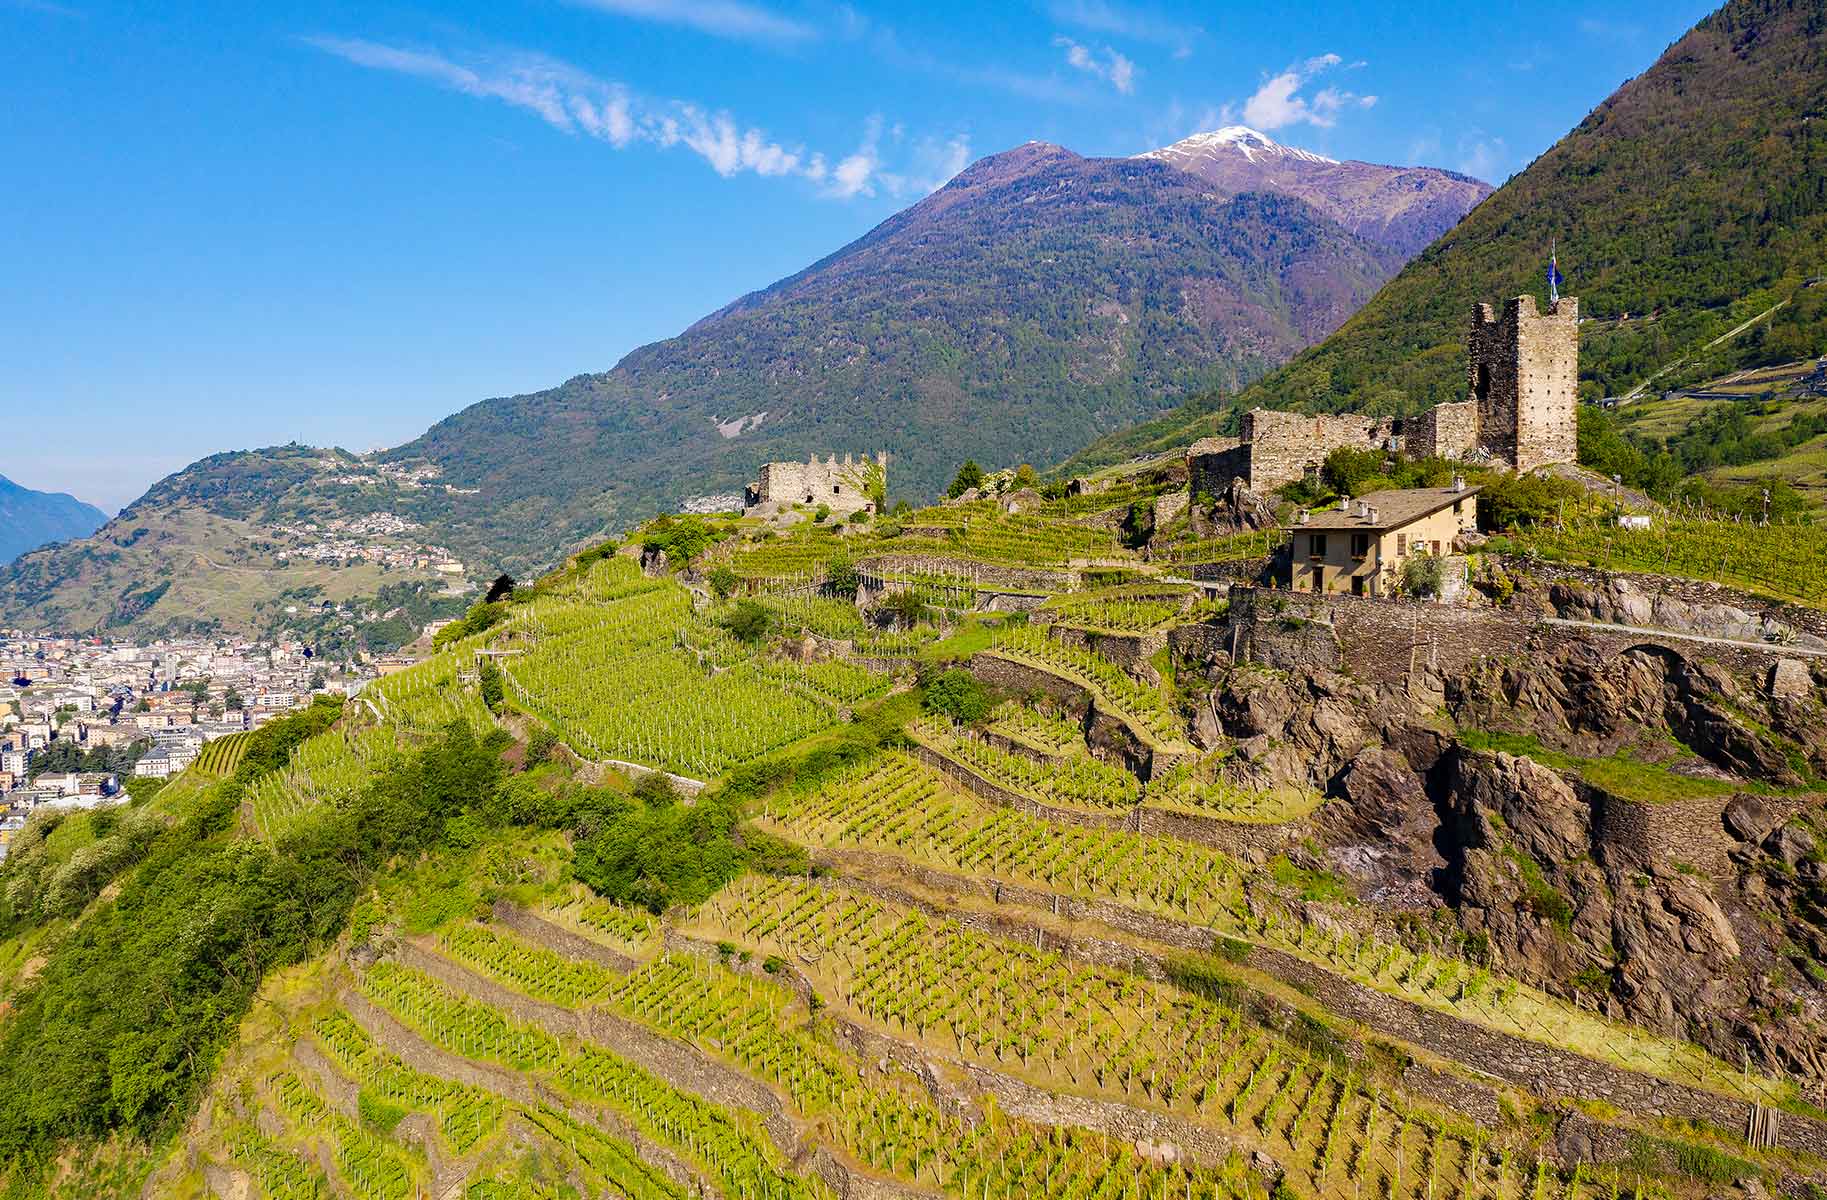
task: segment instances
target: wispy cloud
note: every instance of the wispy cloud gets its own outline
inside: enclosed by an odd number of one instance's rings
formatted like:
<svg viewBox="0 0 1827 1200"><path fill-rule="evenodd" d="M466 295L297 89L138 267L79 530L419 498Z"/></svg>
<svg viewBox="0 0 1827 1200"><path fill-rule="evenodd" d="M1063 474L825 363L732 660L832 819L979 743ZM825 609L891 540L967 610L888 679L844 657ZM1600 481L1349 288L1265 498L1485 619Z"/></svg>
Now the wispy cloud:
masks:
<svg viewBox="0 0 1827 1200"><path fill-rule="evenodd" d="M1487 182L1500 183L1507 177L1511 156L1504 138L1487 134L1483 129L1475 126L1460 133L1450 151L1445 147L1439 129L1428 130L1411 142L1408 148L1407 161L1418 166L1447 166L1456 171Z"/></svg>
<svg viewBox="0 0 1827 1200"><path fill-rule="evenodd" d="M1309 98L1302 93L1317 77L1339 66L1343 61L1338 54L1328 53L1312 57L1265 80L1256 92L1242 105L1241 114L1245 123L1266 131L1303 123L1325 128L1334 127L1340 114L1349 109L1367 109L1378 103L1376 95L1362 95L1333 86L1322 88ZM1362 66L1362 62L1355 62L1351 68Z"/></svg>
<svg viewBox="0 0 1827 1200"><path fill-rule="evenodd" d="M1642 28L1634 23L1591 17L1583 17L1576 22L1576 26L1581 33L1592 39L1617 42L1629 42L1637 40L1642 34Z"/></svg>
<svg viewBox="0 0 1827 1200"><path fill-rule="evenodd" d="M632 18L682 26L720 37L733 39L778 42L797 42L817 37L818 31L813 25L740 0L571 0L585 7Z"/></svg>
<svg viewBox="0 0 1827 1200"><path fill-rule="evenodd" d="M860 145L851 153L835 157L776 139L757 127L743 125L729 113L686 100L657 100L641 96L620 82L606 80L548 56L524 52L469 57L461 61L441 52L388 45L363 39L316 36L303 39L313 47L358 66L416 78L465 95L497 101L531 113L561 132L597 139L619 150L638 144L690 150L723 178L748 173L764 177L794 177L812 182L820 194L837 200L885 194L894 198L923 194L942 185L968 162L969 138L961 133L948 139L908 138L901 126L887 128L879 115L868 117Z"/></svg>
<svg viewBox="0 0 1827 1200"><path fill-rule="evenodd" d="M1101 0L1052 0L1047 5L1048 14L1058 23L1097 33L1169 47L1177 58L1191 55L1193 43L1204 33L1203 28L1173 20L1150 9Z"/></svg>
<svg viewBox="0 0 1827 1200"><path fill-rule="evenodd" d="M922 72L964 86L999 91L1041 103L1083 103L1087 98L1087 89L1054 76L1032 74L997 65L962 61L948 54L941 55L906 41L895 30L846 5L837 8L841 35L857 43L887 65L902 70Z"/></svg>
<svg viewBox="0 0 1827 1200"><path fill-rule="evenodd" d="M1133 93L1136 70L1134 62L1108 45L1103 48L1101 57L1090 48L1063 35L1054 37L1053 46L1065 49L1065 62L1073 68L1108 82L1121 94Z"/></svg>

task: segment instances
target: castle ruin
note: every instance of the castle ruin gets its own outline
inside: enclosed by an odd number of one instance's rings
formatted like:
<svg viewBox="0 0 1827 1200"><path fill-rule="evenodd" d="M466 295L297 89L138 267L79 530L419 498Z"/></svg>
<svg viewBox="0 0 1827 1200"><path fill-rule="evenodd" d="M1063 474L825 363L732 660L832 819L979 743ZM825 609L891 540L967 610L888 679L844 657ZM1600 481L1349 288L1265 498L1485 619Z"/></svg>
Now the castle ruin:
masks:
<svg viewBox="0 0 1827 1200"><path fill-rule="evenodd" d="M1204 438L1187 450L1191 493L1222 496L1233 478L1243 478L1253 492L1268 492L1318 471L1328 452L1341 447L1405 452L1413 456L1489 462L1522 471L1575 460L1578 350L1578 300L1564 296L1541 313L1532 295L1509 300L1500 317L1489 303L1475 304L1469 331L1465 400L1440 405L1410 418L1297 414L1257 408L1243 415L1240 438Z"/></svg>
<svg viewBox="0 0 1827 1200"><path fill-rule="evenodd" d="M856 458L846 454L841 462L834 455L821 462L814 454L807 462L770 462L760 466L757 480L745 488L744 515L771 516L797 505L813 507L824 505L841 518L858 511L877 512L876 497L885 493L886 454Z"/></svg>

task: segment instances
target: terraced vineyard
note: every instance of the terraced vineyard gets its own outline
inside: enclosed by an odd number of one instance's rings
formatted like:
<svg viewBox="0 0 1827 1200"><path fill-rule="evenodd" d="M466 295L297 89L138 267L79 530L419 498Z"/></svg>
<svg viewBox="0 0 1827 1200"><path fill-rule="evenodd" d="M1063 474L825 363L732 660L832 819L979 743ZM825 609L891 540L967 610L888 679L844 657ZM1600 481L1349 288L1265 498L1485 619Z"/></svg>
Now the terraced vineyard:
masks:
<svg viewBox="0 0 1827 1200"><path fill-rule="evenodd" d="M1105 763L1082 751L1046 761L1009 751L957 727L943 717L927 717L910 728L914 737L931 749L972 770L986 780L1050 804L1108 812L1126 811L1141 800L1142 786L1131 772Z"/></svg>
<svg viewBox="0 0 1827 1200"><path fill-rule="evenodd" d="M1199 758L1183 759L1149 782L1145 799L1151 804L1244 823L1279 823L1301 819L1316 810L1324 798L1313 791L1293 788L1263 789L1240 786L1227 780L1223 773L1228 754L1223 752Z"/></svg>
<svg viewBox="0 0 1827 1200"><path fill-rule="evenodd" d="M1135 729L1164 747L1178 748L1187 745L1180 719L1161 690L1141 682L1096 652L1050 638L1044 629L1023 624L1011 624L998 627L991 642L996 655L1061 676L1096 692Z"/></svg>
<svg viewBox="0 0 1827 1200"><path fill-rule="evenodd" d="M530 647L503 662L503 671L516 702L549 724L585 758L631 760L699 778L712 778L731 766L804 737L836 722L838 708L886 692L887 677L839 660L802 665L749 653L716 627L694 618L689 593L671 583L604 602L538 600L509 628L508 637L524 632Z"/></svg>
<svg viewBox="0 0 1827 1200"><path fill-rule="evenodd" d="M1219 637L1164 636L1186 623L1219 622L1222 604L1163 577L1177 569L1059 572L1075 582L1031 612L959 613L989 596L1027 608L967 572L993 557L1020 581L1114 549L1109 513L1148 495L1142 484L1009 516L989 500L917 514L899 536L799 532L718 546L708 563L741 563L743 597L712 600L702 575L649 577L631 554L592 554L489 611L492 624L375 683L242 795L242 829L282 847L332 807L363 817L440 769L414 755L455 721L488 736L478 778L455 792L440 842L391 856L354 903L335 948L270 975L205 1100L193 1141L165 1167L174 1195L419 1200L1700 1200L1720 1179L1760 1173L1770 1182L1818 1165L1793 1147L1775 1152L1743 1143L1737 1125L1814 1120L1797 1085L1622 1022L1506 975L1466 937L1437 936L1443 913L1400 913L1332 871L1339 789L1281 783L1283 709L1265 695L1271 668L1200 661ZM880 571L859 556L867 594L903 588L932 606L909 633L815 586L826 557L877 546ZM705 782L688 800L634 779L645 764ZM1568 1128L1607 1141L1609 1162L1579 1162L1563 1146ZM246 740L219 743L200 775L232 775ZM741 598L773 614L766 633L743 627ZM1229 707L1202 671L1242 677ZM1357 682L1313 684L1313 695L1337 698Z"/></svg>
<svg viewBox="0 0 1827 1200"><path fill-rule="evenodd" d="M766 825L787 836L821 847L881 852L968 875L1013 881L1086 900L1113 900L1138 910L1295 955L1372 988L1521 1038L1557 1045L1576 1045L1582 1053L1634 1070L1768 1103L1793 1098L1793 1091L1768 1079L1739 1075L1695 1046L1631 1030L1459 959L1438 956L1334 926L1322 932L1279 896L1270 875L1213 849L1164 837L1063 825L1004 809L986 809L910 758L892 755L852 770L833 784L772 799L763 814Z"/></svg>
<svg viewBox="0 0 1827 1200"><path fill-rule="evenodd" d="M1801 566L1827 562L1827 525L1775 523L1765 527L1751 521L1737 522L1668 516L1657 518L1648 529L1626 529L1594 519L1575 520L1560 528L1538 527L1521 539L1524 545L1547 556L1620 570L1674 574L1714 580L1814 606L1827 606L1827 572Z"/></svg>
<svg viewBox="0 0 1827 1200"><path fill-rule="evenodd" d="M247 750L248 735L244 732L218 738L205 744L193 765L199 773L217 778L225 777L233 774Z"/></svg>

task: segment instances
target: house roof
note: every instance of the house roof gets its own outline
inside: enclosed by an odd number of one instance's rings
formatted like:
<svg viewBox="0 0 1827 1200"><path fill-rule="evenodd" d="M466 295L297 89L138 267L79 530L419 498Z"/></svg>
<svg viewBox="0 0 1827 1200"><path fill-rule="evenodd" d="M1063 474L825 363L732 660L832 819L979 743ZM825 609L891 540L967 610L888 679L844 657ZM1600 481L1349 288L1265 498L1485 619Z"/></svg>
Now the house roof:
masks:
<svg viewBox="0 0 1827 1200"><path fill-rule="evenodd" d="M1375 519L1357 515L1358 499L1352 499L1350 511L1335 507L1312 511L1304 525L1290 525L1286 528L1322 531L1335 530L1378 532L1402 528L1477 494L1481 488L1469 486L1458 490L1451 488L1395 489L1375 492L1361 498L1375 512Z"/></svg>

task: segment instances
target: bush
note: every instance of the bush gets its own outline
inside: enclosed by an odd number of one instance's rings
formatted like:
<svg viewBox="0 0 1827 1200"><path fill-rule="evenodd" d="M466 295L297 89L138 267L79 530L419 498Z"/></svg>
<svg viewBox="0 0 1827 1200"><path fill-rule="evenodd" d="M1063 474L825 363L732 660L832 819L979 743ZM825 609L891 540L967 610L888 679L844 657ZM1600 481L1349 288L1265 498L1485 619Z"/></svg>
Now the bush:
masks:
<svg viewBox="0 0 1827 1200"><path fill-rule="evenodd" d="M481 697L487 707L493 712L499 713L505 698L505 687L502 673L492 660L484 660L479 670L479 688Z"/></svg>
<svg viewBox="0 0 1827 1200"><path fill-rule="evenodd" d="M558 744L559 739L554 731L545 727L539 727L529 737L524 761L527 767L533 767L549 761Z"/></svg>
<svg viewBox="0 0 1827 1200"><path fill-rule="evenodd" d="M975 724L987 718L994 705L993 698L983 684L966 670L953 668L942 673L927 684L924 693L924 703L928 709L941 713L962 724Z"/></svg>
<svg viewBox="0 0 1827 1200"><path fill-rule="evenodd" d="M1402 568L1398 586L1403 594L1418 597L1435 597L1440 596L1444 581L1444 562L1440 557L1430 554L1413 554L1405 561Z"/></svg>
<svg viewBox="0 0 1827 1200"><path fill-rule="evenodd" d="M773 618L769 610L754 601L745 600L737 603L729 614L724 617L722 623L727 630L740 640L752 644L761 641L769 632L772 626Z"/></svg>
<svg viewBox="0 0 1827 1200"><path fill-rule="evenodd" d="M839 596L854 599L859 589L861 582L860 574L851 559L846 555L840 555L831 559L827 565L826 584L830 591Z"/></svg>
<svg viewBox="0 0 1827 1200"><path fill-rule="evenodd" d="M733 570L726 565L718 565L708 573L707 582L718 603L725 601L736 591L739 581Z"/></svg>

